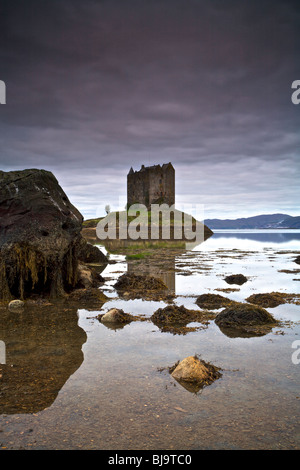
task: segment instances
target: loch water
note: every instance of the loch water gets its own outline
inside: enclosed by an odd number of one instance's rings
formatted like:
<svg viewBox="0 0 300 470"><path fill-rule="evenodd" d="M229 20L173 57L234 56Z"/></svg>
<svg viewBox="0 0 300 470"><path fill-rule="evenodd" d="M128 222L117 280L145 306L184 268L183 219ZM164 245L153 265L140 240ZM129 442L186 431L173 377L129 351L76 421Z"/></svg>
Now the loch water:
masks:
<svg viewBox="0 0 300 470"><path fill-rule="evenodd" d="M100 310L68 309L59 304L41 308L32 307L21 313L2 311L0 318L0 340L6 355L0 356L0 449L76 449L119 450L286 449L299 449L300 445L300 308L299 301L267 309L280 323L265 334L258 336L226 335L211 318L203 323L187 325L189 329L182 334L160 329L149 319L156 309L167 306L166 299L128 299L119 297L113 284L126 271L160 277L164 281L175 304L191 309L200 309L195 303L197 296L206 293L217 293L243 303L251 294L277 292L300 295L300 265L293 260L300 254L300 230L261 231L218 231L201 245L188 250L170 248L137 250L140 256L129 256L125 253L108 253L111 263L101 273L106 282L101 287L108 300ZM222 377L197 393L191 392L174 380L167 369L178 361L194 354L222 369ZM99 313L104 313L114 306L128 313L145 317L143 321L135 321L120 328L107 327L96 318ZM244 285L228 285L224 279L227 275L243 273L248 279ZM107 253L104 245L98 248Z"/></svg>

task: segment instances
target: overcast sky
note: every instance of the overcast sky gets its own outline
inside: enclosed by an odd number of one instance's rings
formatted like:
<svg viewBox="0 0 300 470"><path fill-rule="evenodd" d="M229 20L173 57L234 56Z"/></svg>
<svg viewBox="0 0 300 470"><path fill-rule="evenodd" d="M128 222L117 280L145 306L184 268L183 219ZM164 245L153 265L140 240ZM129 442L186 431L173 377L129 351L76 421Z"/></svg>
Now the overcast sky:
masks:
<svg viewBox="0 0 300 470"><path fill-rule="evenodd" d="M204 204L205 217L231 218L277 212L300 216L300 106L291 103L292 82L300 77L300 1L252 0L42 0L11 1L0 0L0 79L5 81L7 89L6 105L0 105L0 169L5 171L29 168L43 168L53 172L72 202L86 218L104 214L104 206L109 203L112 209L118 208L121 199L126 202L126 177L131 165L136 170L142 165L172 162L176 173L176 201L179 207L183 204Z"/></svg>

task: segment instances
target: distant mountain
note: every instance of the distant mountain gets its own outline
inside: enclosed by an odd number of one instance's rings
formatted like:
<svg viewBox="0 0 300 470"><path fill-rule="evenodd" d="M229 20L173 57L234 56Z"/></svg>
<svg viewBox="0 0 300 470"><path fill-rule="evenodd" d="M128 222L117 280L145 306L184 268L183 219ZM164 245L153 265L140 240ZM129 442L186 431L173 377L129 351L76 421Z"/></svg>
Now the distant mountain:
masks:
<svg viewBox="0 0 300 470"><path fill-rule="evenodd" d="M281 223L279 226L279 228L283 228L298 229L300 228L300 216L295 216L297 217L290 217L281 222Z"/></svg>
<svg viewBox="0 0 300 470"><path fill-rule="evenodd" d="M285 214L271 214L267 215L260 215L247 218L241 218L233 220L231 219L207 219L203 222L212 230L223 229L267 229L300 228L300 217L293 217L289 215Z"/></svg>

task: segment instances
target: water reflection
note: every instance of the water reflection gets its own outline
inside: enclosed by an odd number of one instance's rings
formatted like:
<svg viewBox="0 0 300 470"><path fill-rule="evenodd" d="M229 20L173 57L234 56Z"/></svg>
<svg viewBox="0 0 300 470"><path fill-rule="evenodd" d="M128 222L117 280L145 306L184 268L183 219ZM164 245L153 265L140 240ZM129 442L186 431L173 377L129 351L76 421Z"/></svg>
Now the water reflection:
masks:
<svg viewBox="0 0 300 470"><path fill-rule="evenodd" d="M284 244L294 241L300 241L300 231L287 231L283 232L279 231L272 231L268 230L266 231L262 230L256 231L242 231L236 230L234 231L218 231L213 233L213 239L228 238L235 238L239 240L248 240L255 241L263 243L268 242L266 243Z"/></svg>
<svg viewBox="0 0 300 470"><path fill-rule="evenodd" d="M127 263L127 272L131 274L140 275L146 275L158 278L163 281L166 286L169 295L175 295L176 291L175 274L175 258L186 251L186 247L185 242L149 241L112 240L105 243L105 249L112 253L125 254Z"/></svg>
<svg viewBox="0 0 300 470"><path fill-rule="evenodd" d="M254 328L229 327L219 326L218 326L220 330L223 334L229 338L244 338L259 337L264 336L270 333L271 333L273 328L267 325L266 325Z"/></svg>
<svg viewBox="0 0 300 470"><path fill-rule="evenodd" d="M49 407L54 401L58 393L68 379L79 367L83 361L82 345L86 342L87 337L85 331L78 326L78 318L76 309L65 308L57 306L26 306L23 312L10 312L4 308L0 313L0 338L6 345L6 364L0 364L0 414L35 413Z"/></svg>

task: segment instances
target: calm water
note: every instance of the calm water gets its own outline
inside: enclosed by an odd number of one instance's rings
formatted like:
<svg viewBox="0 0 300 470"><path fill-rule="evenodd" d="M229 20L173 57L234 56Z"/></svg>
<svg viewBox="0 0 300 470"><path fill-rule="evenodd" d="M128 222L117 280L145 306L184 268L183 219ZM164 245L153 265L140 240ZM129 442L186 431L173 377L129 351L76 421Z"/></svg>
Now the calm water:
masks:
<svg viewBox="0 0 300 470"><path fill-rule="evenodd" d="M300 365L292 363L293 342L300 339L300 305L286 304L268 310L282 324L264 336L247 338L226 336L212 320L202 324L191 324L200 328L183 335L163 332L149 320L156 308L166 305L164 301L126 300L118 298L113 286L118 276L127 271L152 274L161 277L168 286L176 304L196 309L195 298L202 293L218 293L243 302L250 294L275 291L300 294L300 266L292 261L300 252L300 231L219 232L192 251L148 250L144 258L127 260L125 255L109 255L116 263L108 265L102 274L106 281L102 289L109 298L101 313L112 307L122 308L125 312L145 316L146 320L134 322L120 329L109 329L95 318L99 312L53 306L27 309L23 314L0 312L0 339L6 345L6 364L0 365L0 447L11 449L128 449L298 449L300 445L299 415L300 407L299 373ZM164 368L196 352L205 360L223 369L221 378L197 394L189 392L175 381ZM224 280L225 275L243 273L249 280L241 286L228 285Z"/></svg>

